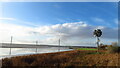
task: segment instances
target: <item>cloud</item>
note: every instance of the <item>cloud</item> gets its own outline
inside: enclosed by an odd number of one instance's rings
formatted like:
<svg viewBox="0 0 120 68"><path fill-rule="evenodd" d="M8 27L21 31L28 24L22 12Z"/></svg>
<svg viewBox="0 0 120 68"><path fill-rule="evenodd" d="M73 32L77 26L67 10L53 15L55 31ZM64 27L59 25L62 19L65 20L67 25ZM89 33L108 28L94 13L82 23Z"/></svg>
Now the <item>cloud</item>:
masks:
<svg viewBox="0 0 120 68"><path fill-rule="evenodd" d="M0 21L4 22L5 23L9 23L7 24L11 23L14 24L12 23L17 24L25 25L34 26L39 26L34 24L33 23L24 21L14 18L1 17L0 16Z"/></svg>
<svg viewBox="0 0 120 68"><path fill-rule="evenodd" d="M61 6L57 4L54 4L53 7L57 8L61 8Z"/></svg>
<svg viewBox="0 0 120 68"><path fill-rule="evenodd" d="M62 23L67 21L63 19L56 18L57 21Z"/></svg>
<svg viewBox="0 0 120 68"><path fill-rule="evenodd" d="M93 33L94 30L99 28L100 29L104 32L103 33L102 38L111 39L117 39L118 35L118 29L110 28L103 26L94 26L87 24L86 23L86 22L81 21L79 22L65 23L61 24L57 24L48 26L34 27L21 26L21 25L10 24L0 23L0 41L8 41L9 43L10 39L10 36L13 36L14 37L14 41L22 42L26 42L26 40L29 44L30 42L34 43L37 40L39 40L40 43L47 44L56 44L58 43L58 39L61 38L61 40L64 42L62 43L71 44L86 44L84 43L89 44L87 43L92 44L94 44L93 40L89 40L89 42L84 41L90 39L94 38Z"/></svg>
<svg viewBox="0 0 120 68"><path fill-rule="evenodd" d="M92 18L93 21L98 22L104 22L102 23L106 22L102 19L100 18Z"/></svg>
<svg viewBox="0 0 120 68"><path fill-rule="evenodd" d="M77 39L81 40L79 39L86 39L93 38L93 31L96 29L101 29L103 32L102 38L115 39L117 39L118 35L117 37L118 33L118 30L113 28L110 28L102 26L95 26L89 25L84 22L80 21L82 22L67 23L62 24L58 24L50 26L45 26L37 28L36 29L36 33L43 34L51 34L51 32L54 37L57 33L58 36L60 31L61 35L62 33L61 38L64 40ZM114 32L114 36L113 34ZM42 31L43 30L45 31Z"/></svg>
<svg viewBox="0 0 120 68"><path fill-rule="evenodd" d="M8 18L0 17L0 20L10 20L15 21L17 19L13 18Z"/></svg>
<svg viewBox="0 0 120 68"><path fill-rule="evenodd" d="M95 17L91 19L93 20L92 21L96 23L97 24L102 25L106 26L105 25L109 27L113 27L111 23L101 18Z"/></svg>
<svg viewBox="0 0 120 68"><path fill-rule="evenodd" d="M119 25L118 24L118 19L114 19L115 24Z"/></svg>
<svg viewBox="0 0 120 68"><path fill-rule="evenodd" d="M2 40L7 41L9 41L9 39L12 35L13 36L17 38L21 38L20 39L25 37L30 36L29 33L30 30L32 30L32 28L28 27L21 26L13 24L0 23L0 41L4 41Z"/></svg>

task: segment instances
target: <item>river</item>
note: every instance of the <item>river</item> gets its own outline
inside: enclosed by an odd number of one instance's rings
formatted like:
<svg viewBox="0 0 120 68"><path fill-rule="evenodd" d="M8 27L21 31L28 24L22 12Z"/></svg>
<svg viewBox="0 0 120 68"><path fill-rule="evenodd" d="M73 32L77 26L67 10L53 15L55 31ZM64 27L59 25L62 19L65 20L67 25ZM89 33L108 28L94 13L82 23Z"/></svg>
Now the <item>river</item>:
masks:
<svg viewBox="0 0 120 68"><path fill-rule="evenodd" d="M28 54L38 54L38 53L41 54L41 53L52 53L52 52L58 52L58 51L68 51L73 49L70 49L68 47L61 47L59 48L59 47L44 47L44 48L37 48L37 50L36 50L36 48L11 48L11 55L9 54L10 53L10 48L0 48L0 60L1 58L11 57L12 56L28 55ZM60 50L59 50L60 49ZM36 52L37 51L37 52Z"/></svg>

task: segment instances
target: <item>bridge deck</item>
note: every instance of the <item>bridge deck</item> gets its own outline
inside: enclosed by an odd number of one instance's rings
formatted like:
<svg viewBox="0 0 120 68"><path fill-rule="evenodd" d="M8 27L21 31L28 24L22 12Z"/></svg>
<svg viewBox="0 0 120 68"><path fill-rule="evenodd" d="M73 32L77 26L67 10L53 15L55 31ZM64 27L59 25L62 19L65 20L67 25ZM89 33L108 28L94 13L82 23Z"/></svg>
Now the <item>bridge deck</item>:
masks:
<svg viewBox="0 0 120 68"><path fill-rule="evenodd" d="M40 44L42 45L29 44L13 44L5 43L1 43L0 46L0 48L38 48L51 47L63 47L76 48L95 48L97 47L89 46L65 46L53 45L46 45Z"/></svg>

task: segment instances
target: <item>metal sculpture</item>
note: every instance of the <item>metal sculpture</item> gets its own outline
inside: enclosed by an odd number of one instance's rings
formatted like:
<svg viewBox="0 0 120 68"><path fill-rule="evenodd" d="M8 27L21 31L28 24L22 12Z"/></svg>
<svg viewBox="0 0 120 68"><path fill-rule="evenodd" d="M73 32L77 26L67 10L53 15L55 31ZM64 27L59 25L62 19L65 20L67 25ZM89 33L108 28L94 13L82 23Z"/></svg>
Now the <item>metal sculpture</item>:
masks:
<svg viewBox="0 0 120 68"><path fill-rule="evenodd" d="M97 30L94 30L93 34L97 39L97 45L99 51L99 44L100 40L99 37L101 37L102 33L103 32L99 29L95 29Z"/></svg>

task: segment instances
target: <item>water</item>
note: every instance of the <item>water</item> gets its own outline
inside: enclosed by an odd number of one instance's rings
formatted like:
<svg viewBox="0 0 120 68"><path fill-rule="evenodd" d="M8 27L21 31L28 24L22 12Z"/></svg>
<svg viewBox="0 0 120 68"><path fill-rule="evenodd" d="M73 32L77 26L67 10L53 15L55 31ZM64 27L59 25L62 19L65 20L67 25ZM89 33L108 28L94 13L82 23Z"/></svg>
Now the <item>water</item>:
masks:
<svg viewBox="0 0 120 68"><path fill-rule="evenodd" d="M11 52L11 56L10 54L9 56L10 48L0 48L0 59L7 57L17 56L24 55L32 54L36 54L36 48L11 48L12 54ZM59 47L48 47L44 48L37 48L37 53L47 53L58 52ZM73 50L68 48L68 47L60 47L60 51L66 51Z"/></svg>

